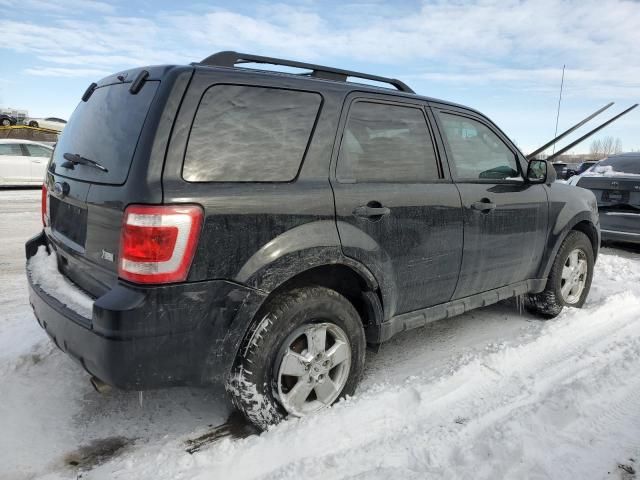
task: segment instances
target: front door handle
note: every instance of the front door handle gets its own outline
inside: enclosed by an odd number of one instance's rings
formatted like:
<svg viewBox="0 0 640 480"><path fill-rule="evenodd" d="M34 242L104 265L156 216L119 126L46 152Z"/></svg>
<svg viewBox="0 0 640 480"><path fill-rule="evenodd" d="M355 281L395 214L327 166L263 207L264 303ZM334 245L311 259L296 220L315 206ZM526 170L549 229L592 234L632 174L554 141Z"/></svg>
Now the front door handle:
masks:
<svg viewBox="0 0 640 480"><path fill-rule="evenodd" d="M475 202L471 204L471 207L475 210L477 210L483 213L488 213L496 208L496 204L491 202L489 199L485 198L480 201Z"/></svg>
<svg viewBox="0 0 640 480"><path fill-rule="evenodd" d="M369 218L376 217L380 218L390 213L390 209L388 207L376 206L372 206L367 205L356 207L353 211L353 215L358 217Z"/></svg>

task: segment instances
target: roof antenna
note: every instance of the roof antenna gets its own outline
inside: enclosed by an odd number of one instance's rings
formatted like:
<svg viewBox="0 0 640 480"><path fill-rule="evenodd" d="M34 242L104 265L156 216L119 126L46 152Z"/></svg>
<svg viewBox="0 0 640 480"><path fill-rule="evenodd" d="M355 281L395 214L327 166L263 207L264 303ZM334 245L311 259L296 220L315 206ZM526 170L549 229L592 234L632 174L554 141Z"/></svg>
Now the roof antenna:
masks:
<svg viewBox="0 0 640 480"><path fill-rule="evenodd" d="M564 79L565 69L566 65L563 65L561 82L559 98L558 105L556 123L554 137L554 139L557 135L559 116L561 104L562 95ZM553 146L553 149L552 156L555 152L555 143Z"/></svg>

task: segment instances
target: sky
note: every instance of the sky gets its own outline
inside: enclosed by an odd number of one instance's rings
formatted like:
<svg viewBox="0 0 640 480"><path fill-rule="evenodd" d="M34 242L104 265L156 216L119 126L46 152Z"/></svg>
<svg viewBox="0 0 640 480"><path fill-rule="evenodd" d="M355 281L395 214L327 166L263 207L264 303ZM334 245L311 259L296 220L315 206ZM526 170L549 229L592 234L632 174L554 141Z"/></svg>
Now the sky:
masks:
<svg viewBox="0 0 640 480"><path fill-rule="evenodd" d="M299 60L399 78L423 95L449 100L478 109L496 122L525 153L554 137L562 66L567 65L558 131L564 130L612 100L617 103L603 115L601 121L640 100L640 2L619 0L554 1L550 0L359 1L303 0L280 3L255 0L201 2L154 0L0 0L0 106L27 109L31 116L69 117L87 86L105 75L132 67L154 64L191 63L223 49ZM610 135L621 139L624 150L640 149L640 107L594 136ZM573 152L588 152L589 140Z"/></svg>

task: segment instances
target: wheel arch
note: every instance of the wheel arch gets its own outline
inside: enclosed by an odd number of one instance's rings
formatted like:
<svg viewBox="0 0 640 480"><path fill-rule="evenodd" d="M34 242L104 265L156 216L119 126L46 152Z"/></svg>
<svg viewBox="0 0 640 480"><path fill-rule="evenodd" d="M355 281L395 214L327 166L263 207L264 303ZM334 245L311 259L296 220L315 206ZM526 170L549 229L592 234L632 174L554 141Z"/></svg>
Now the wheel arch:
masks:
<svg viewBox="0 0 640 480"><path fill-rule="evenodd" d="M549 252L543 263L543 268L539 277L540 279L544 279L548 278L551 268L562 243L567 236L572 231L579 231L585 234L589 239L593 247L594 259L597 258L600 242L600 236L599 229L593 221L592 216L590 212L581 212L575 216L561 228L557 225L555 229L550 234L550 238L548 244L552 247L546 251Z"/></svg>
<svg viewBox="0 0 640 480"><path fill-rule="evenodd" d="M597 227L591 221L585 220L581 220L573 226L571 230L579 231L585 234L589 239L592 245L594 256L594 260L596 259L599 250L600 238Z"/></svg>
<svg viewBox="0 0 640 480"><path fill-rule="evenodd" d="M334 290L342 295L353 304L360 316L368 338L372 335L383 320L383 312L382 301L379 288L373 276L364 274L364 267L355 267L354 262L352 264L340 263L334 263L315 266L299 273L286 280L271 292L265 301L265 305L273 298L283 292L307 286L321 286Z"/></svg>

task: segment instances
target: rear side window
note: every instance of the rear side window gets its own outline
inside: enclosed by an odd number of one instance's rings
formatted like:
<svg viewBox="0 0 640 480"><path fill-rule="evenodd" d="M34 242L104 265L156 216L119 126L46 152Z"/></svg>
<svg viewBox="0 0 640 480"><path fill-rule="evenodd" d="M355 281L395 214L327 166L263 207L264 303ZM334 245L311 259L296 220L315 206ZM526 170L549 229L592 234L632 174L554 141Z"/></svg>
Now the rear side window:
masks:
<svg viewBox="0 0 640 480"><path fill-rule="evenodd" d="M30 156L37 157L43 157L50 158L52 150L38 145L24 144Z"/></svg>
<svg viewBox="0 0 640 480"><path fill-rule="evenodd" d="M454 170L456 178L462 180L491 179L506 180L521 180L515 155L497 135L481 122L465 117L451 114L441 113L440 118L452 156L450 163Z"/></svg>
<svg viewBox="0 0 640 480"><path fill-rule="evenodd" d="M274 182L291 181L296 177L305 153L321 103L321 95L314 93L252 86L216 85L206 91L198 108L189 138L183 170L183 179L192 182Z"/></svg>
<svg viewBox="0 0 640 480"><path fill-rule="evenodd" d="M438 166L434 148L423 111L418 108L370 102L358 101L352 105L342 139L336 174L340 182L398 182L411 183L422 182L439 178Z"/></svg>
<svg viewBox="0 0 640 480"><path fill-rule="evenodd" d="M3 156L22 156L23 154L21 149L19 145L17 144L0 144L0 155Z"/></svg>

